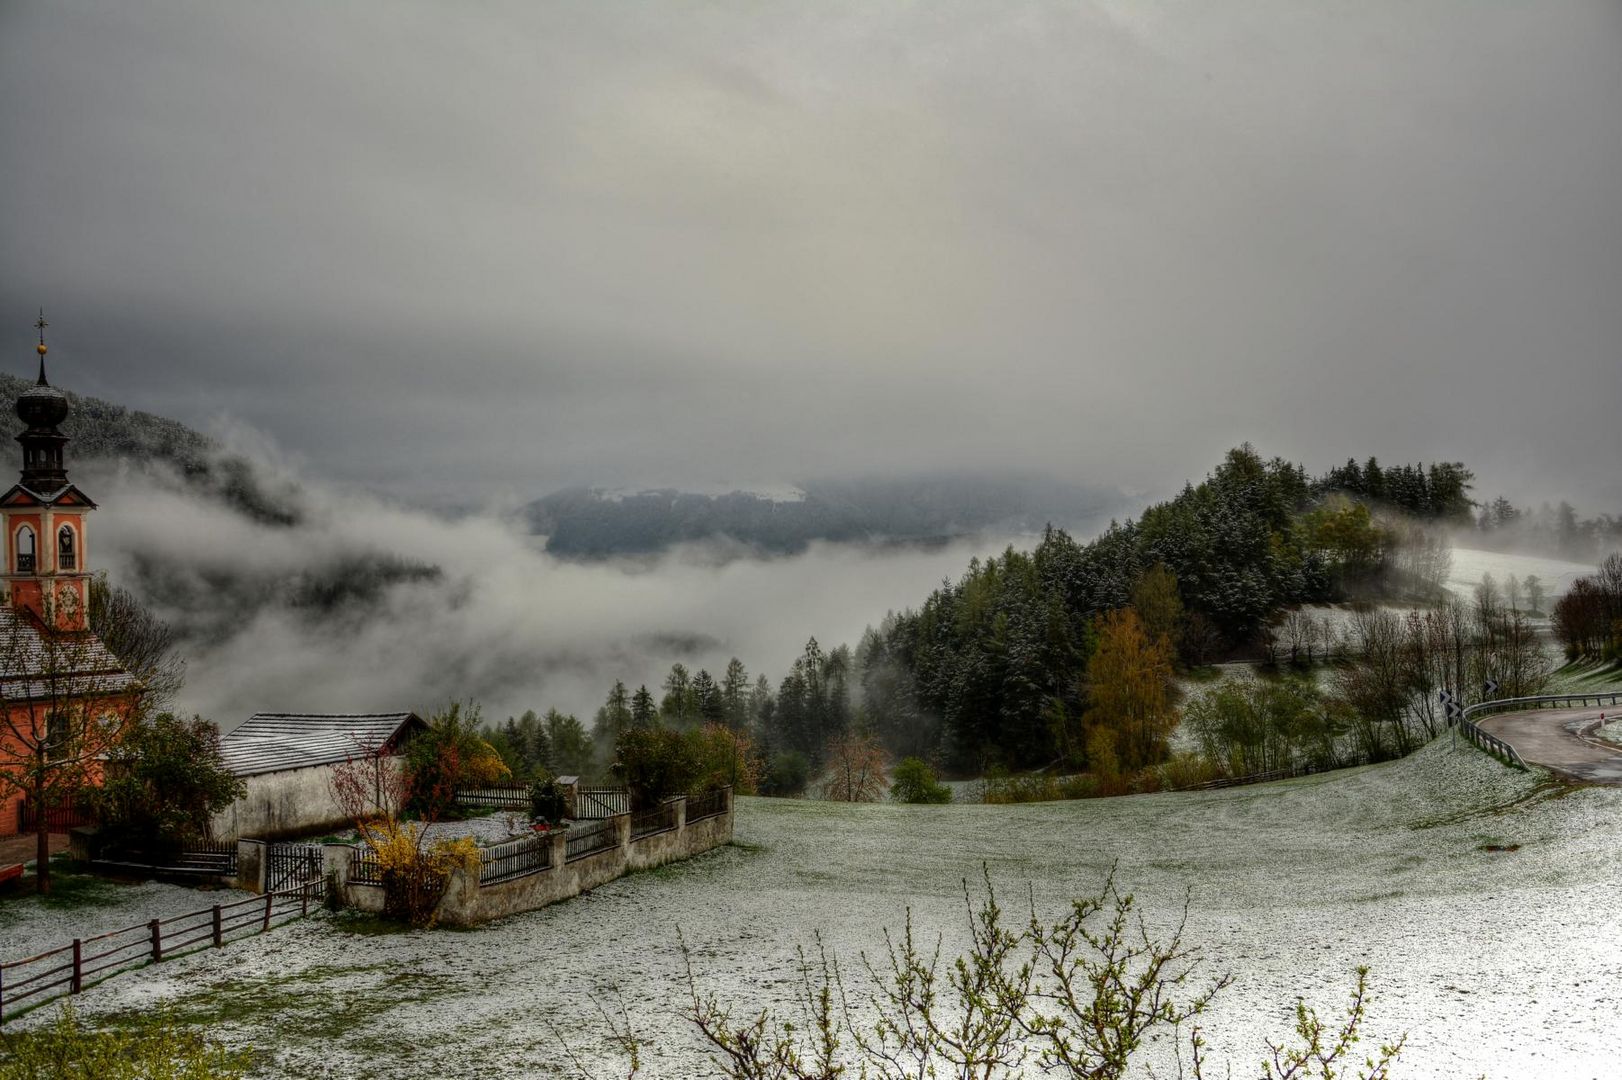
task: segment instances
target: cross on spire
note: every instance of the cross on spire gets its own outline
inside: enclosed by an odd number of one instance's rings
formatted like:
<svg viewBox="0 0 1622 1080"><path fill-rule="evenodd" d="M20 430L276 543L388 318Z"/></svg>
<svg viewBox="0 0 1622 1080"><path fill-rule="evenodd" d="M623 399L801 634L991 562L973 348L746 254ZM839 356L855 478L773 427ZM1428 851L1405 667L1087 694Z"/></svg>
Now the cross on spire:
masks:
<svg viewBox="0 0 1622 1080"><path fill-rule="evenodd" d="M35 324L39 334L39 344L44 346L44 329L50 325L45 319L43 313L43 308L41 308Z"/></svg>

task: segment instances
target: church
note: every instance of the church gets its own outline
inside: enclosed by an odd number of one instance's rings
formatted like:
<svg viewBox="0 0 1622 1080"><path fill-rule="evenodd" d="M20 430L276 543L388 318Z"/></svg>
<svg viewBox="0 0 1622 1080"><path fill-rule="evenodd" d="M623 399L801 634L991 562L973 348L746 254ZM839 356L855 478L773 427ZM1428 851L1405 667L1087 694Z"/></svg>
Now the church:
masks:
<svg viewBox="0 0 1622 1080"><path fill-rule="evenodd" d="M0 838L21 832L24 793L35 786L31 778L47 776L45 790L66 790L72 779L96 782L103 739L110 742L138 699L139 685L90 628L91 569L87 522L96 504L68 479L63 452L69 439L59 428L71 410L66 395L47 381L44 320L41 315L37 383L18 397L15 410L25 429L16 437L22 448L21 479L0 497L0 523L4 530L4 598L0 605L0 773Z"/></svg>

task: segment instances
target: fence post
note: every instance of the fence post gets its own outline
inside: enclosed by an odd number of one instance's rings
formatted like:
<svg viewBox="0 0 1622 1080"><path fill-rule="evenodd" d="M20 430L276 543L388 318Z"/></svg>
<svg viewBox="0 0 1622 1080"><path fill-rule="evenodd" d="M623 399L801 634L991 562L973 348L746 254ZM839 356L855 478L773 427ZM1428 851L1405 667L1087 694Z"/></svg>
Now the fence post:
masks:
<svg viewBox="0 0 1622 1080"><path fill-rule="evenodd" d="M148 925L150 929L152 958L155 962L163 960L161 941L161 930L160 919L151 919Z"/></svg>
<svg viewBox="0 0 1622 1080"><path fill-rule="evenodd" d="M311 885L306 881L301 887L301 917L308 915L308 904Z"/></svg>
<svg viewBox="0 0 1622 1080"><path fill-rule="evenodd" d="M221 906L217 904L212 906L212 933L213 945L217 948L222 946L222 931Z"/></svg>
<svg viewBox="0 0 1622 1080"><path fill-rule="evenodd" d="M262 929L266 931L270 930L271 914L271 909L273 894L267 891L264 895L265 899L265 908Z"/></svg>
<svg viewBox="0 0 1622 1080"><path fill-rule="evenodd" d="M77 994L81 992L82 986L82 967L81 962L82 956L81 939L75 938L72 943L72 971L70 985L70 994Z"/></svg>

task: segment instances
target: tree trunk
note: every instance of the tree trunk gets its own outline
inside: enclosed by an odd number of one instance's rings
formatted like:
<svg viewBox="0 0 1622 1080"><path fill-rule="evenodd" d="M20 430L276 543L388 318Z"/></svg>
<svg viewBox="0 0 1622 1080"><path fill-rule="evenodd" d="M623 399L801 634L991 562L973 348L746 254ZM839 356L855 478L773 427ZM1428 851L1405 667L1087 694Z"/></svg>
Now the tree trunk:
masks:
<svg viewBox="0 0 1622 1080"><path fill-rule="evenodd" d="M49 830L44 793L40 791L34 801L36 817L36 887L38 895L47 895L50 891L49 849Z"/></svg>

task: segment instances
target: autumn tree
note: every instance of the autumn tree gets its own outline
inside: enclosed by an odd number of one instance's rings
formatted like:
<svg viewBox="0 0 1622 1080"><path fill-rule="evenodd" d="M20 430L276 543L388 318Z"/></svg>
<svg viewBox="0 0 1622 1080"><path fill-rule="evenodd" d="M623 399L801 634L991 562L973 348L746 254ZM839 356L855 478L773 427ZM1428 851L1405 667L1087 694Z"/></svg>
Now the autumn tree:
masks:
<svg viewBox="0 0 1622 1080"><path fill-rule="evenodd" d="M1087 667L1088 708L1084 718L1090 748L1097 732L1109 732L1121 768L1130 771L1162 761L1167 754L1167 740L1176 722L1176 714L1169 704L1168 691L1172 673L1170 644L1166 640L1152 641L1135 611L1125 608L1108 612L1097 621L1097 647Z"/></svg>
<svg viewBox="0 0 1622 1080"><path fill-rule="evenodd" d="M824 777L821 788L821 798L831 801L856 802L876 802L883 798L889 786L886 774L886 756L878 741L866 733L850 731L831 740L824 751Z"/></svg>
<svg viewBox="0 0 1622 1080"><path fill-rule="evenodd" d="M405 766L411 788L406 806L426 819L435 820L454 812L456 790L463 788L486 786L510 778L510 771L492 746L482 736L479 706L454 702L430 718L427 730L415 736L406 746Z"/></svg>
<svg viewBox="0 0 1622 1080"><path fill-rule="evenodd" d="M0 789L22 794L35 814L37 892L44 894L50 891L48 807L65 804L101 777L105 757L117 747L128 725L143 712L146 692L93 633L62 628L73 625L73 614L47 602L42 616L0 604Z"/></svg>

